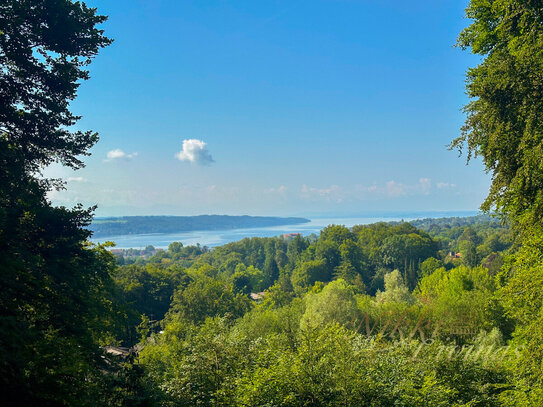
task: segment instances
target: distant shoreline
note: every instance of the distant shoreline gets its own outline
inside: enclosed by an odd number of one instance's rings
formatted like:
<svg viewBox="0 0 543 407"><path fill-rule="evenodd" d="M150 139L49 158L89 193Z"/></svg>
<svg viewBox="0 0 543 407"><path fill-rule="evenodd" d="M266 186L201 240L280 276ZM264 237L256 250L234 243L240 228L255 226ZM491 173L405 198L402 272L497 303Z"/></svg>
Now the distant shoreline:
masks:
<svg viewBox="0 0 543 407"><path fill-rule="evenodd" d="M229 230L236 229L291 225L309 223L311 220L300 217L273 217L259 216L201 215L197 216L136 216L114 217L104 217L96 218L91 224L88 229L93 232L93 238L126 235L157 234L190 232L195 231Z"/></svg>
<svg viewBox="0 0 543 407"><path fill-rule="evenodd" d="M425 229L428 223L442 222L456 225L471 224L491 219L484 215L472 216L455 216L434 218L428 213L416 218L403 217L369 217L347 218L311 218L310 222L285 224L284 218L275 218L281 220L280 224L270 226L256 227L226 228L210 228L206 230L195 230L166 233L149 233L100 236L93 235L90 240L96 243L103 243L107 241L114 241L117 248L126 249L142 249L150 245L159 248L165 249L174 241L181 242L185 245L194 245L198 244L209 247L219 246L246 238L254 238L275 237L291 233L300 233L304 236L318 235L324 227L334 224L349 227L356 225L366 225L378 222L393 223L399 223L403 221L407 221L420 228ZM118 222L120 218L103 218L97 220L113 220ZM306 218L293 218L297 220Z"/></svg>

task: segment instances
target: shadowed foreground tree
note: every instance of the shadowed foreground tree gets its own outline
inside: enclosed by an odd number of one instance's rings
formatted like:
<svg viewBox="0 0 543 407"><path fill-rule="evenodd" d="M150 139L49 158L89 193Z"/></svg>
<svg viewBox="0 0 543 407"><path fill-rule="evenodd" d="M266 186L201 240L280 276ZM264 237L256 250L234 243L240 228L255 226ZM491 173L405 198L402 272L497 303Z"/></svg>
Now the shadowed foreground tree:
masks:
<svg viewBox="0 0 543 407"><path fill-rule="evenodd" d="M458 43L463 49L470 48L473 53L484 56L484 60L477 66L467 71L467 93L473 99L465 108L467 119L461 136L452 142L451 147L461 149L466 146L468 157L481 156L487 169L492 175L492 185L488 196L482 206L486 211L495 207L500 211L518 218L530 215L536 223L543 219L543 118L543 6L540 1L510 0L495 1L481 0L471 0L466 12L467 16L472 19L472 24L459 35Z"/></svg>
<svg viewBox="0 0 543 407"><path fill-rule="evenodd" d="M501 274L502 298L508 312L517 321L516 339L526 347L518 366L520 376L518 388L508 405L541 405L543 398L543 344L541 340L543 331L543 268L541 261L543 254L542 230L543 212L543 5L541 1L529 0L471 0L467 9L467 16L472 19L471 25L462 32L458 41L460 46L485 57L478 66L469 70L467 76L467 91L472 100L465 108L467 118L461 137L453 141L452 146L460 149L467 145L468 157L481 156L488 172L493 176L489 194L482 206L486 210L494 209L510 219L518 234L521 249L507 260Z"/></svg>
<svg viewBox="0 0 543 407"><path fill-rule="evenodd" d="M3 0L0 4L0 357L0 404L5 405L90 405L98 403L104 379L98 345L108 339L107 331L114 326L111 297L112 284L109 273L114 266L113 258L102 248L89 248L86 242L90 232L82 228L90 223L92 210L85 210L80 205L72 209L53 207L46 196L49 190L63 186L59 180L42 180L38 174L48 163L57 162L74 169L84 166L79 156L88 155L88 150L97 140L97 133L70 130L79 118L70 112L68 103L75 98L80 81L88 79L86 67L98 50L111 42L96 26L107 19L83 3L64 0Z"/></svg>

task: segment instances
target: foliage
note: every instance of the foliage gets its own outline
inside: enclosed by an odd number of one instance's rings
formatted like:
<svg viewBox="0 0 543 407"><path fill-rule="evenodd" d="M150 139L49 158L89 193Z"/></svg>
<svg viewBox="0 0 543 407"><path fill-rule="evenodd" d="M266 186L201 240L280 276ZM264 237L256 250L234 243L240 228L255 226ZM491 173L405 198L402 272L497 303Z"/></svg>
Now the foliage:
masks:
<svg viewBox="0 0 543 407"><path fill-rule="evenodd" d="M319 281L323 282L331 280L331 271L323 258L318 260L312 260L303 262L300 266L295 269L292 275L292 284L298 291L302 291Z"/></svg>
<svg viewBox="0 0 543 407"><path fill-rule="evenodd" d="M404 282L403 279L398 270L394 270L384 276L385 290L384 292L378 291L376 294L376 302L395 302L402 303L400 302L411 303L411 296L408 288Z"/></svg>
<svg viewBox="0 0 543 407"><path fill-rule="evenodd" d="M500 297L509 316L517 322L517 328L514 334L516 343L524 347L521 357L518 361L516 367L517 371L522 373L518 380L526 386L532 387L533 391L527 393L527 400L535 405L543 399L543 366L541 362L543 358L543 347L541 339L543 335L543 268L541 264L541 260L543 253L543 230L539 227L532 227L529 235L525 234L521 248L514 256L509 256L501 274L498 276L502 283L500 291ZM528 405L528 401L524 401Z"/></svg>
<svg viewBox="0 0 543 407"><path fill-rule="evenodd" d="M499 253L508 249L506 227L490 220L467 224L452 218L450 224L441 219L434 225L426 221L432 236L406 223L355 226L351 229L336 225L325 228L318 238L248 238L206 251L176 243L141 262L143 266L121 266L117 272L119 286L125 299L139 291L142 283L150 293L162 293L161 289L178 283L170 308L162 322L163 334L149 324L139 327L144 339L138 365L144 377L146 397L160 405L213 405L319 403L367 403L374 399L376 404L436 402L446 406L460 390L447 390L449 383L436 382L432 372L439 367L453 374L458 362L439 359L440 349L436 346L430 353L439 360L422 367L409 359L400 341L411 341L411 351L422 343L424 351L432 340L450 347L488 343L489 339L478 334L483 330L508 339L511 333L510 322L502 317L503 309L496 300L494 279L487 267L452 266L447 251L438 251L443 236L449 236L452 247L457 248L466 242L491 247ZM322 335L332 324L338 324L349 339L343 346L343 355L333 354L334 345L329 344L309 359L299 353L304 340ZM400 359L393 359L385 370L377 366L371 374L361 367L371 363L353 353L346 344L363 343L364 352L377 352L371 342L377 339ZM472 374L475 370L484 376L496 374L495 370L470 364L455 385L468 390L472 396L478 391L470 387L478 381ZM405 386L394 390L383 387L377 373L384 374L400 362L407 379L396 375L392 386ZM166 296L152 294L139 305L138 316L145 304L167 305ZM229 357L215 359L226 365L211 369L208 365L216 345ZM348 357L350 366L337 380L332 378L342 367L334 363ZM300 369L312 363L322 372L313 377ZM412 376L411 369L428 376L428 388ZM499 397L484 393L482 405L492 405ZM336 390L325 389L310 383L319 379ZM357 386L374 386L375 391L360 391ZM410 280L418 287L413 294L406 282ZM251 294L259 293L257 302L249 300ZM400 265L403 272L389 268L395 264ZM466 326L466 316L475 315ZM383 291L376 283L380 279Z"/></svg>
<svg viewBox="0 0 543 407"><path fill-rule="evenodd" d="M423 305L423 311L438 327L440 335L444 338L456 338L460 343L481 330L490 330L494 328L507 329L503 327L504 322L500 316L503 311L494 298L495 284L493 279L484 267L471 268L462 266L447 271L443 268L438 269L433 273L425 277L420 281L416 294Z"/></svg>
<svg viewBox="0 0 543 407"><path fill-rule="evenodd" d="M501 300L507 312L517 324L515 335L518 342L526 346L519 363L518 388L512 391L509 403L519 405L540 405L543 399L543 371L540 364L542 352L541 340L543 325L541 295L543 284L541 277L541 258L543 254L541 243L541 225L543 218L543 170L542 163L543 123L542 119L543 97L541 81L543 67L543 5L537 1L504 0L500 1L471 0L466 12L472 23L459 35L458 44L464 48L470 48L473 53L483 56L481 63L467 72L467 91L472 100L465 108L467 119L461 136L452 142L452 148L467 146L468 156L481 156L488 172L492 174L491 189L482 207L486 210L495 209L514 226L519 251L508 256L499 280L501 285Z"/></svg>
<svg viewBox="0 0 543 407"><path fill-rule="evenodd" d="M428 257L424 262L422 262L420 267L421 273L421 277L424 277L429 275L439 268L443 267L443 262L432 257Z"/></svg>
<svg viewBox="0 0 543 407"><path fill-rule="evenodd" d="M60 187L62 183L37 177L45 165L57 161L76 170L84 165L80 159L97 140L96 132L73 131L73 125L80 119L69 110L69 103L75 98L78 85L89 76L85 68L100 49L111 42L96 26L107 19L83 3L64 0L42 1L25 1L5 0L0 5L0 268L0 316L0 404L37 405L94 405L98 402L108 403L107 378L104 374L113 364L107 364L99 345L114 341L123 316L114 303L115 294L111 275L116 263L105 247L91 247L85 242L90 233L84 229L91 221L91 211L78 206L72 209L51 206L45 195L53 186Z"/></svg>
<svg viewBox="0 0 543 407"><path fill-rule="evenodd" d="M250 307L250 303L247 297L242 294L234 292L233 287L224 284L208 276L201 276L184 287L180 288L175 292L169 313L168 318L180 318L196 324L203 322L207 317L223 316L230 315L236 317L243 315Z"/></svg>
<svg viewBox="0 0 543 407"><path fill-rule="evenodd" d="M235 325L231 327L222 320L209 320L197 330L191 328L180 335L174 332L176 328L167 328L163 335L147 345L141 354L139 363L146 367L149 380L160 384L163 405L270 405L293 406L308 405L387 406L391 405L412 406L428 405L433 406L467 405L498 406L504 382L502 369L485 367L483 361L462 356L446 356L438 343L421 349L418 342L395 342L387 345L371 340L337 325L302 328L295 333L293 344L281 330L261 332L261 336L255 339L243 336L246 329L245 318L238 322L244 327L241 331Z"/></svg>
<svg viewBox="0 0 543 407"><path fill-rule="evenodd" d="M494 204L500 212L517 216L529 209L535 220L541 220L542 213L541 176L541 144L543 127L540 119L543 106L540 72L543 68L543 39L541 35L543 24L540 18L543 8L539 2L533 1L506 0L502 1L471 0L466 13L473 23L459 35L458 44L463 48L471 48L473 53L485 56L477 67L469 69L467 76L467 93L473 99L466 107L467 119L461 136L451 146L460 148L466 143L468 151L468 159L472 155L481 155L487 169L492 173L492 186L483 207L489 210Z"/></svg>
<svg viewBox="0 0 543 407"><path fill-rule="evenodd" d="M88 155L88 150L97 140L97 133L68 130L80 119L69 111L69 102L74 99L81 80L89 79L89 73L84 69L101 48L112 43L96 26L106 20L105 16L97 15L95 9L89 8L83 3L73 3L67 0L54 0L49 2L5 0L0 7L0 87L2 91L2 102L0 106L0 141L12 149L17 149L24 157L24 169L27 173L39 171L44 166L56 161L73 168L79 168L84 165L78 156Z"/></svg>
<svg viewBox="0 0 543 407"><path fill-rule="evenodd" d="M286 238L248 238L212 249L173 242L165 251L151 246L139 251L126 251L114 258L106 246L93 246L86 242L92 209L53 207L45 195L62 182L38 178L44 166L56 161L75 169L83 165L81 158L97 140L96 133L71 130L79 118L68 109L81 81L89 77L85 68L101 47L111 43L96 26L106 19L82 3L60 0L43 2L5 0L0 6L0 212L0 357L1 404L58 406L115 405L191 406L195 405L370 406L457 406L540 405L543 398L543 313L543 273L541 143L541 5L537 2L471 0L467 13L473 22L459 37L459 44L486 58L468 73L468 118L461 137L454 141L452 147L468 146L468 157L480 155L494 178L484 209L495 207L514 225L514 235L505 223L484 217L426 220L354 226L329 225L318 236ZM181 218L101 219L93 228L106 234L124 228L196 227L194 222L232 225L247 222L277 222L276 218L185 217ZM138 336L140 342L118 358L102 352L101 345L134 345Z"/></svg>
<svg viewBox="0 0 543 407"><path fill-rule="evenodd" d="M311 293L306 298L306 309L301 321L302 327L316 327L325 325L331 323L336 323L350 327L354 327L359 317L359 313L353 287L348 285L345 281L340 279L332 282L325 286L321 292L315 294Z"/></svg>
<svg viewBox="0 0 543 407"><path fill-rule="evenodd" d="M235 290L242 293L249 294L252 292L259 292L263 284L264 276L263 272L252 266L247 267L241 263L236 266L236 270L232 277L232 283Z"/></svg>

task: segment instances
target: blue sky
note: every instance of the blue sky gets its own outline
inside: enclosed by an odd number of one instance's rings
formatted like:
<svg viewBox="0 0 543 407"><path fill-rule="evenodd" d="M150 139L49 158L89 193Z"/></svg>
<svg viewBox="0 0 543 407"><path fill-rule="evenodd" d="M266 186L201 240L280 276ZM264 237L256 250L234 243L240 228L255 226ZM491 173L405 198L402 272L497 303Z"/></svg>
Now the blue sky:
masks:
<svg viewBox="0 0 543 407"><path fill-rule="evenodd" d="M67 178L67 190L51 193L54 203L71 206L77 202L98 205L97 216L154 214L191 215L204 213L270 215L349 215L388 212L476 210L488 191L489 179L479 161L469 164L445 147L458 134L464 118L460 110L467 101L464 91L465 70L479 61L475 56L454 47L457 34L468 24L463 10L468 1L451 0L406 2L393 0L277 1L159 1L91 0L86 2L110 17L103 27L115 43L101 52L90 67L91 79L82 85L72 110L83 116L77 128L98 130L100 137L85 168L74 173L54 165L45 174Z"/></svg>

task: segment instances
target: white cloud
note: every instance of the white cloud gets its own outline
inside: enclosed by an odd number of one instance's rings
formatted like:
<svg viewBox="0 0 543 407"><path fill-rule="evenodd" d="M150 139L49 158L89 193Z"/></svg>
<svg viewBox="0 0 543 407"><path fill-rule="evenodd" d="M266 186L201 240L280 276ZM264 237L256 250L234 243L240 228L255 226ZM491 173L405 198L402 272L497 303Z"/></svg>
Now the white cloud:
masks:
<svg viewBox="0 0 543 407"><path fill-rule="evenodd" d="M456 186L456 184L444 182L438 182L436 185L438 189L444 189L455 188Z"/></svg>
<svg viewBox="0 0 543 407"><path fill-rule="evenodd" d="M175 154L176 158L181 161L186 161L197 164L202 165L208 165L214 162L212 157L206 147L206 143L204 141L196 139L185 139L183 141L182 150Z"/></svg>
<svg viewBox="0 0 543 407"><path fill-rule="evenodd" d="M308 199L321 198L327 201L334 201L338 203L342 202L344 198L342 192L342 188L337 185L332 185L327 188L322 188L310 187L305 184L303 184L300 192L300 196L304 199Z"/></svg>
<svg viewBox="0 0 543 407"><path fill-rule="evenodd" d="M108 151L106 157L106 161L110 161L116 159L131 159L137 156L139 154L136 152L129 154L125 153L123 150L119 149L115 149Z"/></svg>
<svg viewBox="0 0 543 407"><path fill-rule="evenodd" d="M393 181L388 181L386 184L386 194L392 197L396 197L401 196L406 194L406 188L403 184Z"/></svg>
<svg viewBox="0 0 543 407"><path fill-rule="evenodd" d="M366 186L358 184L354 186L354 193L358 195L362 195L365 196L369 194L373 194L382 192L382 188L381 188L375 183L369 186Z"/></svg>
<svg viewBox="0 0 543 407"><path fill-rule="evenodd" d="M266 194L276 194L283 195L286 193L287 189L287 187L283 185L280 186L276 188L268 188L263 191Z"/></svg>
<svg viewBox="0 0 543 407"><path fill-rule="evenodd" d="M331 185L330 187L326 188L321 188L309 187L305 184L303 184L301 189L302 195L311 195L328 196L340 190L340 187L337 185Z"/></svg>
<svg viewBox="0 0 543 407"><path fill-rule="evenodd" d="M67 180L69 182L84 182L88 181L83 177L79 176L75 177L68 177Z"/></svg>
<svg viewBox="0 0 543 407"><path fill-rule="evenodd" d="M428 195L430 191L431 187L431 182L429 178L420 178L419 181L419 187L422 191L424 194Z"/></svg>

